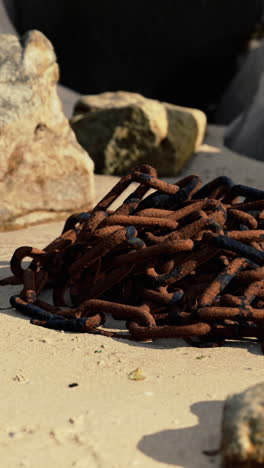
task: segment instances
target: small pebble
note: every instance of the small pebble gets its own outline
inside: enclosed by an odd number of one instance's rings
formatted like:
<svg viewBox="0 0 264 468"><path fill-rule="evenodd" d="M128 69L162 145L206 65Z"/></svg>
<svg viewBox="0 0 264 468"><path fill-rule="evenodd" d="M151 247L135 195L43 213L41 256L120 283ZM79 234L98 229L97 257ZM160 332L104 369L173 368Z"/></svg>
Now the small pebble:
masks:
<svg viewBox="0 0 264 468"><path fill-rule="evenodd" d="M146 377L142 369L140 368L136 368L136 369L129 373L128 376L129 379L132 380L140 381L145 379Z"/></svg>

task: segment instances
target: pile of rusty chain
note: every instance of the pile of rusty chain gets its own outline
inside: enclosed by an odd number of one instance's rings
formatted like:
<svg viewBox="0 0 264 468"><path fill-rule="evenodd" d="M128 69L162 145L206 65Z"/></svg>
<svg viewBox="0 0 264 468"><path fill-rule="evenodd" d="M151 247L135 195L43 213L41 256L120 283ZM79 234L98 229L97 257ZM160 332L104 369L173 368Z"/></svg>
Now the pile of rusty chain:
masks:
<svg viewBox="0 0 264 468"><path fill-rule="evenodd" d="M227 339L240 339L254 337L262 341L264 337L264 191L233 183L228 177L219 177L203 186L199 177L193 174L173 184L159 180L155 170L150 166L142 165L119 181L92 211L72 215L67 219L62 234L43 250L26 246L18 248L11 259L10 266L13 276L2 280L0 284L24 285L20 295L10 297L11 306L31 317L32 324L60 330L91 333L137 340L148 340L162 338L181 337L194 346L220 345ZM106 314L111 314L115 320L125 320L129 333L120 333L101 328L105 321ZM138 186L114 212L109 209L113 203L132 182L137 182ZM44 288L52 288L54 306L38 298ZM23 269L21 263L26 256L33 259L28 268ZM66 304L67 294L70 298L71 306ZM154 189L150 195L145 196L150 189Z"/></svg>

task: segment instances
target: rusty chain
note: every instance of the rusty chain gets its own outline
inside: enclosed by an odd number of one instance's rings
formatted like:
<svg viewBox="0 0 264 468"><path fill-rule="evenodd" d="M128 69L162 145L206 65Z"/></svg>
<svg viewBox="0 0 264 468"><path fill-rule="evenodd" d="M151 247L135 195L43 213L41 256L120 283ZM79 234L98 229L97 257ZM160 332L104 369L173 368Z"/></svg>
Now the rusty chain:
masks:
<svg viewBox="0 0 264 468"><path fill-rule="evenodd" d="M10 304L19 311L31 317L31 323L49 328L74 332L84 332L137 340L151 340L159 338L183 338L193 346L220 346L228 339L256 338L264 341L264 191L241 185L236 185L228 177L219 177L204 186L197 175L191 175L172 185L158 179L155 169L146 165L142 165L120 180L92 211L72 215L67 219L61 235L42 250L27 246L20 247L13 254L10 265L13 275L0 281L0 285L23 285L21 294L11 297ZM102 328L108 313L116 320L125 320L128 332L124 333L113 332ZM135 181L138 186L115 211L110 209L113 202ZM53 305L43 301L39 296L44 288L51 288L53 293ZM21 263L25 257L31 257L33 262L24 270ZM72 303L67 305L66 294L67 290ZM156 190L148 195L149 189Z"/></svg>

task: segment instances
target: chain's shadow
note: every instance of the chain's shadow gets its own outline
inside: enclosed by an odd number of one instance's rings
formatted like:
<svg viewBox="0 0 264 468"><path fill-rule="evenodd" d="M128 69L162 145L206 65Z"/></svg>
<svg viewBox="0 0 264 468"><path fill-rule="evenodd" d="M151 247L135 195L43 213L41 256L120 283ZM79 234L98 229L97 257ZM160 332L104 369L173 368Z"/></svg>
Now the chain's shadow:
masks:
<svg viewBox="0 0 264 468"><path fill-rule="evenodd" d="M181 347L190 347L183 339L179 338L167 338L165 339L158 339L153 341L145 342L140 342L132 340L124 340L124 343L129 346L136 347L142 347L150 349L171 349ZM263 355L260 344L257 340L251 339L243 339L239 340L226 340L224 347L245 349L250 353L256 355ZM126 322L122 321L118 321L114 319L109 315L103 328L123 332L128 334L126 326ZM118 340L118 337L113 339Z"/></svg>
<svg viewBox="0 0 264 468"><path fill-rule="evenodd" d="M136 447L146 455L161 463L179 466L186 468L205 468L211 466L217 467L220 466L220 454L207 456L203 451L212 451L217 450L220 446L220 436L221 420L223 401L202 401L191 406L191 410L199 419L198 424L194 426L178 429L170 429L155 433L143 436Z"/></svg>

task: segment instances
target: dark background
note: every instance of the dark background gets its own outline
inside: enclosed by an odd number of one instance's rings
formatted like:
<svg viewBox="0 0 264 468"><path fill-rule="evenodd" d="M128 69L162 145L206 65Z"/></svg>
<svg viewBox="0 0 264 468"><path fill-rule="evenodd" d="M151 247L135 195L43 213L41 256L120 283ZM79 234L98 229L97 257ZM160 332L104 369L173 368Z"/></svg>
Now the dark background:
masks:
<svg viewBox="0 0 264 468"><path fill-rule="evenodd" d="M125 90L138 92L146 96L186 106L198 107L206 111L209 115L213 113L216 102L236 71L236 59L262 15L262 0L165 0L161 1L137 0L132 1L120 0L74 0L5 0L5 4L17 31L21 34L30 29L39 29L53 42L61 69L61 83L83 94L91 94L107 91Z"/></svg>

